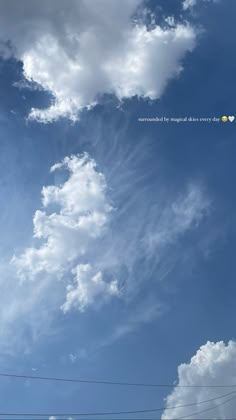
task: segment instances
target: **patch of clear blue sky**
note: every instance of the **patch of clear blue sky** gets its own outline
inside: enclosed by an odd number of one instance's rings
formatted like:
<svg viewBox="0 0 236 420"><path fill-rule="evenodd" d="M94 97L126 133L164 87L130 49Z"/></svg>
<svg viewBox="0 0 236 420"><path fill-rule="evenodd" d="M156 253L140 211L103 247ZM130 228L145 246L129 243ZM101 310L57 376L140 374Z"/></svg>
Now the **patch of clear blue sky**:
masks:
<svg viewBox="0 0 236 420"><path fill-rule="evenodd" d="M234 55L236 30L234 24L236 4L229 0L215 5L207 5L197 8L193 20L205 28L197 47L184 61L184 70L178 80L171 80L161 100L151 103L135 99L123 103L122 111L116 108L116 100L109 98L90 112L84 112L79 123L73 125L65 120L49 125L30 123L26 124L24 118L31 106L44 106L51 98L44 92L22 90L12 87L12 83L22 77L20 64L15 62L1 62L0 180L1 184L1 256L8 256L31 242L32 216L35 210L40 207L40 193L42 186L52 182L55 175L49 175L49 167L67 155L88 151L95 159L109 181L109 187L116 192L121 181L119 177L110 176L115 164L120 160L121 170L131 169L139 181L133 184L137 191L143 187L142 182L149 182L150 190L145 193L145 200L151 200L154 191L165 188L174 193L191 180L197 179L202 181L213 200L213 207L210 215L196 231L192 231L182 239L184 253L180 257L171 274L162 285L153 287L153 293L168 305L169 310L160 318L102 350L95 349L87 358L79 360L73 365L69 363L68 354L93 345L99 337L106 336L125 311L119 303L105 307L98 316L92 311L82 316L77 313L65 318L61 313L55 323L55 329L60 325L60 334L44 338L28 353L2 359L1 370L28 371L35 366L40 374L140 380L151 382L172 382L176 377L176 369L179 363L186 361L207 340L226 340L234 338L235 320L235 236L235 125L179 124L165 125L137 122L139 116L217 116L235 114L236 87L235 82L236 59ZM62 384L34 384L22 386L22 382L0 381L1 406L5 409L52 410L55 406L58 411L97 409L144 407L162 405L162 397L168 392L153 391L81 387ZM212 238L208 258L204 257L203 250L208 237ZM120 205L125 204L127 198L126 193L114 194ZM166 11L178 12L179 2L174 9L171 2L165 2ZM145 180L139 179L141 174L147 174Z"/></svg>

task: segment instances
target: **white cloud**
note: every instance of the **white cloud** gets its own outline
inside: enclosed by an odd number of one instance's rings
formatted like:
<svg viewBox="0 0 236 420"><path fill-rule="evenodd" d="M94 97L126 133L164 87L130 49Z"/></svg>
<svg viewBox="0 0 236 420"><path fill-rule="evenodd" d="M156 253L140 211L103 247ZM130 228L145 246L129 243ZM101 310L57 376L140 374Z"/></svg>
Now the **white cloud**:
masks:
<svg viewBox="0 0 236 420"><path fill-rule="evenodd" d="M133 211L137 218L134 231L130 219L126 219L124 229L116 229L116 235L110 227L111 216L113 213L113 227L116 220L116 215L119 211L114 212L108 198L106 181L104 175L97 170L95 161L85 154L84 155L67 157L60 163L55 164L51 169L52 173L59 170L68 173L68 178L61 184L42 187L42 198L43 210L36 210L33 220L34 230L34 241L38 241L39 245L26 248L21 255L12 257L12 265L16 270L17 276L23 283L27 280L37 280L38 285L42 284L42 288L58 279L66 283L66 295L61 308L65 314L73 309L83 312L90 306L98 307L113 297L134 296L139 290L140 282L144 275L137 279L133 269L139 258L155 256L156 263L162 260L168 246L178 242L179 237L199 223L209 206L209 202L199 186L193 185L189 186L187 192L181 194L174 200L169 201L161 210L157 211L155 205L146 212L137 213L137 203L129 216L133 219ZM121 328L125 330L132 330L136 324L143 322L143 314L141 319L127 323ZM126 275L120 276L120 267L125 267ZM141 231L138 221L141 216L142 224ZM172 269L169 262L167 273ZM147 266L147 278L149 269Z"/></svg>
<svg viewBox="0 0 236 420"><path fill-rule="evenodd" d="M66 302L62 305L62 309L65 313L69 311L73 308L78 309L83 312L87 307L95 303L96 298L103 297L103 300L113 296L119 296L119 291L118 284L116 280L109 282L104 281L102 272L97 272L88 264L80 264L73 270L73 274L75 274L75 281L73 285L68 285L67 288Z"/></svg>
<svg viewBox="0 0 236 420"><path fill-rule="evenodd" d="M147 233L144 240L146 245L150 251L155 250L162 249L168 245L170 245L176 241L178 237L182 235L187 231L198 224L209 209L210 203L209 199L205 195L202 190L198 185L190 185L186 193L182 195L182 194L164 211L160 218L157 228L153 227Z"/></svg>
<svg viewBox="0 0 236 420"><path fill-rule="evenodd" d="M189 404L196 402L198 403L191 407L165 410L161 419L189 417L193 413L211 408L215 409L201 414L197 414L197 418L204 419L208 417L222 419L234 417L236 408L236 394L203 404L198 402L217 397L235 391L235 388L181 388L177 385L227 385L236 383L236 344L233 340L226 344L222 341L218 342L208 342L200 348L192 358L190 362L182 364L178 367L178 383L171 394L167 397L166 404L167 407ZM235 399L218 407L218 405L235 395Z"/></svg>
<svg viewBox="0 0 236 420"><path fill-rule="evenodd" d="M184 0L183 5L183 9L186 10L195 6L197 2L197 0Z"/></svg>
<svg viewBox="0 0 236 420"><path fill-rule="evenodd" d="M142 0L122 0L118 1L102 0L83 0L79 2L75 0L40 1L33 4L28 0L22 0L20 6L16 1L13 7L7 0L2 0L0 4L0 40L5 41L9 39L12 41L14 55L23 62L23 68L26 79L36 82L45 89L52 93L54 100L51 106L46 109L32 109L29 117L42 122L54 121L60 117L66 117L74 121L78 118L80 110L84 108L89 108L99 101L99 97L103 94L115 94L120 100L137 95L144 98L157 99L161 96L169 79L178 76L182 69L182 61L186 53L194 48L196 40L196 30L188 24L174 24L168 28L163 28L154 23L149 28L141 18L135 20L133 17L138 7L142 7Z"/></svg>
<svg viewBox="0 0 236 420"><path fill-rule="evenodd" d="M150 194L150 188L133 182L137 173L117 164L107 172L106 178L98 168L94 160L85 155L67 157L60 163L55 164L51 169L52 175L57 182L42 188L42 208L37 210L33 218L34 232L31 245L13 257L11 265L7 262L0 268L5 275L1 277L0 316L1 320L0 331L1 352L5 346L6 351L19 350L38 340L42 335L56 333L50 330L56 314L60 308L66 313L72 310L84 311L90 308L98 308L113 298L122 300L126 316L122 316L109 337L104 339L108 344L125 336L161 314L162 309L156 299L150 302L143 302L142 308L137 304L140 293L145 290L145 297L155 284L158 289L158 282L172 270L172 251L174 247L178 258L183 250L179 241L184 234L199 224L209 207L209 202L202 188L196 184L181 188L179 194L172 193L161 185Z"/></svg>
<svg viewBox="0 0 236 420"><path fill-rule="evenodd" d="M33 280L41 274L61 278L71 272L70 277L74 277L74 283L67 285L66 300L62 308L65 313L74 308L83 311L98 300L99 305L112 296L118 296L118 283L113 279L104 281L104 274L91 264L77 264L77 262L88 258L88 254L91 250L94 242L103 235L107 226L112 208L107 199L106 182L103 174L97 171L95 162L85 154L81 156L74 156L65 158L62 163L52 166L51 172L64 169L69 172L69 178L59 186L52 185L42 188L42 200L45 211L37 210L33 219L35 238L42 240L42 244L38 247L27 248L20 256L13 256L12 263L16 268L18 277L23 281L27 279Z"/></svg>
<svg viewBox="0 0 236 420"><path fill-rule="evenodd" d="M157 262L161 260L168 246L178 242L179 237L200 222L209 206L209 201L199 186L192 185L175 199L169 200L163 208L157 210L155 205L146 209L139 214L138 203L135 204L123 228L116 230L116 235L110 227L111 216L113 215L113 227L116 220L116 212L119 219L119 208L114 212L108 198L106 181L104 175L97 170L95 161L86 155L66 157L62 163L56 164L50 169L52 173L63 170L68 172L68 178L65 182L58 185L50 185L42 188L42 198L43 210L36 210L33 220L34 230L34 241L38 241L39 245L26 248L21 255L13 256L12 263L16 270L18 278L22 281L37 279L40 283L42 276L50 281L60 279L67 283L65 301L61 308L65 313L73 309L83 311L91 305L99 305L114 296L137 293L139 289L139 280L133 272L133 268L140 257L149 257L154 255ZM122 275L122 294L118 287L120 267L126 267L126 276ZM133 211L136 215L137 220L133 230ZM141 217L142 226L138 221ZM170 264L167 271L171 271Z"/></svg>
<svg viewBox="0 0 236 420"><path fill-rule="evenodd" d="M183 3L183 9L185 10L190 9L197 5L198 2L199 4L199 1L209 2L213 2L215 3L219 1L220 0L184 0Z"/></svg>
<svg viewBox="0 0 236 420"><path fill-rule="evenodd" d="M33 278L38 274L44 271L50 274L55 274L62 276L65 269L74 261L80 257L84 256L95 240L102 235L108 222L110 213L112 208L108 202L106 195L106 183L103 174L97 171L95 162L86 155L80 156L73 156L69 158L65 158L61 164L56 164L51 168L51 172L64 169L69 172L69 178L62 184L58 186L52 185L42 188L42 200L45 211L37 210L33 218L34 230L34 237L42 240L42 246L27 248L21 256L12 258L17 269L19 277L23 279L28 277Z"/></svg>
<svg viewBox="0 0 236 420"><path fill-rule="evenodd" d="M148 298L143 298L141 303L140 303L130 310L128 314L120 320L120 322L112 327L112 333L99 342L97 346L99 348L111 345L117 341L123 338L128 335L133 333L138 330L144 325L149 323L159 318L166 312L167 308L166 306L156 301L152 296Z"/></svg>
<svg viewBox="0 0 236 420"><path fill-rule="evenodd" d="M80 349L74 352L69 354L68 357L68 358L73 365L76 361L80 360L89 358L88 357L88 353L86 349L84 348L80 348Z"/></svg>

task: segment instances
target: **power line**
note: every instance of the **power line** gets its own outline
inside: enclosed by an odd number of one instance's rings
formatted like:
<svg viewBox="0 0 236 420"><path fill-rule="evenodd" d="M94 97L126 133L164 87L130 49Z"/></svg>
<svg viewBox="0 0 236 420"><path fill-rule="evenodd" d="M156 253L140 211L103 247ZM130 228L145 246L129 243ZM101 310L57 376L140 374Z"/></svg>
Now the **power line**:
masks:
<svg viewBox="0 0 236 420"><path fill-rule="evenodd" d="M179 388L236 388L236 384L220 384L212 385L208 384L200 385L186 385L164 384L144 383L122 382L102 380L71 378L52 377L27 375L14 374L0 373L0 377L7 377L17 379L23 379L42 380L51 381L66 382L77 383L105 385L129 386L138 387L165 387L174 388L172 387Z"/></svg>
<svg viewBox="0 0 236 420"><path fill-rule="evenodd" d="M211 402L216 400L221 399L233 394L235 396L230 399L236 398L236 391L234 391L229 393L212 398L205 400L200 401L187 404L170 407L163 407L151 409L136 410L124 411L100 412L96 412L74 413L54 413L56 412L50 413L11 413L7 412L3 413L0 412L0 419L2 420L2 416L9 416L14 417L18 416L33 417L37 416L40 417L51 417L56 416L54 417L77 416L77 417L84 416L84 417L91 416L101 416L114 415L141 414L148 413L173 409L184 408L192 406ZM224 403L230 400L226 400ZM129 419L132 420L134 419Z"/></svg>

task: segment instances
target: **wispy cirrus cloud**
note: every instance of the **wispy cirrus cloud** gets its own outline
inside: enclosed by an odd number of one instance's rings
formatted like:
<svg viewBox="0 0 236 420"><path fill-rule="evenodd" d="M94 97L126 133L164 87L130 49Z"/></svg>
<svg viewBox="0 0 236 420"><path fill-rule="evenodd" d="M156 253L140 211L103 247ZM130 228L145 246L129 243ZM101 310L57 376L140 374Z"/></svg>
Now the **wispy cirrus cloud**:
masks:
<svg viewBox="0 0 236 420"><path fill-rule="evenodd" d="M147 292L154 282L158 287L158 282L171 272L173 268L169 261L173 247L181 255L180 239L188 232L197 228L209 211L210 202L204 189L197 183L183 186L177 193L168 194L166 187L164 197L160 194L150 194L146 188L133 190L133 183L129 184L128 175L120 177L120 166L105 177L93 159L86 154L70 156L52 166L51 172L61 171L63 182L42 187L42 209L37 209L33 217L33 229L32 244L13 257L10 264L6 264L4 269L5 275L9 278L8 282L2 280L2 295L0 336L10 344L10 336L17 340L18 334L26 336L20 340L26 342L27 330L32 330L31 334L36 339L48 329L53 318L58 311L67 314L72 311L83 312L94 308L98 309L113 299L118 299L121 304L127 305L132 304L125 317L114 328L113 335L103 341L112 342L128 334L161 315L164 303L158 300L146 301L135 309L135 300L145 286ZM123 189L123 178L127 181L126 188L127 192L120 203L119 187ZM117 179L115 191L109 188L111 180L109 176ZM11 334L12 329L17 328L17 334ZM9 292L14 289L14 296ZM137 269L141 263L142 270Z"/></svg>
<svg viewBox="0 0 236 420"><path fill-rule="evenodd" d="M198 185L191 185L183 192L164 206L157 207L153 204L148 215L146 205L142 210L141 214L137 216L137 225L141 217L145 222L141 228L137 226L130 232L132 213L125 219L127 231L116 230L114 238L114 231L109 227L112 219L113 228L119 219L119 210L112 207L108 195L107 181L102 173L97 170L95 161L86 154L63 159L62 163L56 164L51 168L51 172L62 170L68 171L68 179L60 185L50 185L42 188L42 201L44 210L36 210L33 220L34 230L34 238L39 241L39 245L26 248L21 255L13 257L12 264L16 269L18 278L22 281L39 279L42 274L51 277L69 281L66 290L66 300L62 307L64 313L76 308L82 311L98 299L124 295L138 285L134 279L133 268L139 258L151 258L154 254L156 261L161 260L166 249L175 242L190 229L197 226L209 208L209 201ZM119 271L122 266L127 268L127 277L122 279L122 287L119 291L119 282L116 276L121 277ZM127 239L129 236L129 249L122 245Z"/></svg>
<svg viewBox="0 0 236 420"><path fill-rule="evenodd" d="M177 197L175 201L170 204L169 208L165 209L161 215L156 229L153 225L146 234L144 240L147 247L151 252L154 250L162 249L176 241L178 237L182 235L191 228L198 225L206 213L209 209L210 205L209 199L204 195L200 186L196 185L189 185L186 192Z"/></svg>
<svg viewBox="0 0 236 420"><path fill-rule="evenodd" d="M144 298L142 301L135 305L127 312L123 315L123 319L119 320L121 321L115 325L113 325L112 332L100 341L95 347L97 348L101 348L112 345L117 341L124 338L128 335L136 332L143 326L152 322L162 317L166 313L168 309L166 305L160 302L155 298L149 296L148 298Z"/></svg>

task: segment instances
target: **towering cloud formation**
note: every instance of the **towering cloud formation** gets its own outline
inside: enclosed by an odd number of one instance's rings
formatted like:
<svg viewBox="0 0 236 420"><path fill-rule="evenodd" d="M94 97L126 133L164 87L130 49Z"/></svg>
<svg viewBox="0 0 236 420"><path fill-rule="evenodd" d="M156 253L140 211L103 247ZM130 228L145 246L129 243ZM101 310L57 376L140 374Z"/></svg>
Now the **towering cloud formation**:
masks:
<svg viewBox="0 0 236 420"><path fill-rule="evenodd" d="M221 395L229 393L235 390L235 388L223 388L225 385L236 385L236 343L230 340L227 345L222 341L218 342L208 342L200 348L192 358L190 362L182 364L178 367L178 383L171 394L167 397L166 406L171 407L190 404L196 402L196 404L191 407L184 408L166 409L162 415L162 419L175 418L183 418L183 416L191 418L190 414L197 413L194 417L199 419L214 418L222 419L235 417L236 403L236 394L213 401L208 403L200 404L200 401L209 400ZM222 388L210 388L205 388L204 385L222 385ZM181 388L180 385L191 385L189 386L199 385L203 387L192 388L185 387ZM228 402L226 401L234 396L235 398ZM209 409L209 412L201 413L200 412Z"/></svg>
<svg viewBox="0 0 236 420"><path fill-rule="evenodd" d="M138 189L134 191L132 184L127 186L129 193L120 205L118 198L121 192L112 190L109 176L120 178L120 166L106 178L92 158L86 154L66 157L63 161L52 166L51 173L57 175L50 185L42 187L42 207L36 210L33 219L34 234L29 246L13 257L10 264L6 263L0 270L5 274L1 278L0 315L1 319L0 332L1 344L12 349L24 345L29 330L35 339L46 331L55 315L61 309L66 314L73 310L83 312L90 309L101 307L113 298L134 301L137 294L145 287L147 291L164 276L162 264L164 262L164 271L172 272L173 267L171 261L173 246L178 254L182 253L181 237L201 223L209 208L209 200L200 185L193 183L172 195L165 189L164 198L155 186L156 196L151 198L149 190ZM158 301L150 299L148 295L142 306L123 320L107 343L127 334L160 314L162 307ZM138 273L136 266L142 259L142 270ZM153 278L153 259L157 267L155 278ZM115 182L116 189L123 188L123 183Z"/></svg>
<svg viewBox="0 0 236 420"><path fill-rule="evenodd" d="M106 283L103 278L103 274L89 264L76 264L80 258L88 258L88 253L97 239L101 237L107 225L112 208L106 197L106 183L103 174L98 172L94 161L86 155L80 156L73 156L65 159L62 163L54 165L50 171L66 169L69 173L69 178L59 186L52 185L42 188L42 200L45 211L37 210L33 218L34 228L34 237L42 241L41 246L27 248L20 257L13 257L13 263L16 267L19 278L23 281L27 279L33 280L42 273L60 278L71 269L76 281L76 286L71 285L67 286L67 295L66 302L62 309L66 312L73 307L83 310L100 295L100 298L118 294L118 287L116 282Z"/></svg>

